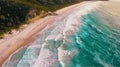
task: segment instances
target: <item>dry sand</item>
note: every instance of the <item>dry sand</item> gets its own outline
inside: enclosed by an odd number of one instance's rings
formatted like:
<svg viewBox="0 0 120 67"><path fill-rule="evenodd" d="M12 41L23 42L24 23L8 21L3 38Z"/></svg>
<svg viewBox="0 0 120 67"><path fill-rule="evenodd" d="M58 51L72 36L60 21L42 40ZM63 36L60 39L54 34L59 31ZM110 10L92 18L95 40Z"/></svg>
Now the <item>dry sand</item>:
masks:
<svg viewBox="0 0 120 67"><path fill-rule="evenodd" d="M22 47L23 47L30 42L31 42L36 39L35 38L35 37L37 34L39 32L49 24L50 24L60 17L64 17L65 15L71 11L72 11L72 9L78 6L80 6L80 4L77 4L70 6L59 10L55 12L59 15L55 16L48 16L44 18L40 19L36 21L34 21L34 23L29 24L26 28L21 31L16 35L14 35L11 37L9 37L5 39L0 42L0 67L1 67L5 60L14 52L18 49Z"/></svg>

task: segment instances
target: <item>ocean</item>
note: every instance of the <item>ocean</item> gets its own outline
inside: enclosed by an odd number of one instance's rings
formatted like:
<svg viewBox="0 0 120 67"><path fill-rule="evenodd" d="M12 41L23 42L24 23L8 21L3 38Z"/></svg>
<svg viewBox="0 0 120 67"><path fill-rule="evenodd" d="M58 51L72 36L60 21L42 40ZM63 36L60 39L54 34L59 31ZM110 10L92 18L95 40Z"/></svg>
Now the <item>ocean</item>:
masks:
<svg viewBox="0 0 120 67"><path fill-rule="evenodd" d="M28 44L30 45L29 46L24 48L18 52L13 54L9 59L5 62L4 67L120 67L120 28L118 23L120 22L119 17L115 17L115 15L113 15L105 10L106 9L95 8L91 10L88 9L87 13L83 14L81 14L82 8L76 9L76 10L67 16L67 17L56 20L53 24L49 24L45 29L38 33L37 39L33 42ZM103 8L104 8L104 6L100 6ZM86 7L85 11L87 9Z"/></svg>

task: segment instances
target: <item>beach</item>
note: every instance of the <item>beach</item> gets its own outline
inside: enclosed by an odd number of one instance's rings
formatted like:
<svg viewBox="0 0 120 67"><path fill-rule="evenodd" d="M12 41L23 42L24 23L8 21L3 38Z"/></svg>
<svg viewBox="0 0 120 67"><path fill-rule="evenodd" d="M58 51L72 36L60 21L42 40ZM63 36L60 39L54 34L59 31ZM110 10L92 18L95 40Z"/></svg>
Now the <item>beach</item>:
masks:
<svg viewBox="0 0 120 67"><path fill-rule="evenodd" d="M13 53L17 50L21 48L22 47L23 47L27 44L35 40L38 32L42 31L47 25L51 24L55 21L60 18L64 18L65 16L71 12L72 12L72 9L78 6L80 6L81 3L73 5L72 6L66 7L55 12L55 13L59 14L55 16L48 16L44 18L42 18L38 20L34 21L35 22L28 25L23 29L19 32L16 32L17 34L10 37L6 37L8 38L2 40L1 42L0 40L0 67L1 67L5 60Z"/></svg>
<svg viewBox="0 0 120 67"><path fill-rule="evenodd" d="M119 2L117 1L87 1L66 7L56 11L55 12L56 15L50 16L50 15L35 21L34 21L19 32L12 36L7 38L5 41L3 39L0 43L0 60L1 58L0 63L3 67L84 67L88 66L101 67L119 67L120 65L120 22L119 24L120 18L120 14L119 16L120 11L119 6Z"/></svg>

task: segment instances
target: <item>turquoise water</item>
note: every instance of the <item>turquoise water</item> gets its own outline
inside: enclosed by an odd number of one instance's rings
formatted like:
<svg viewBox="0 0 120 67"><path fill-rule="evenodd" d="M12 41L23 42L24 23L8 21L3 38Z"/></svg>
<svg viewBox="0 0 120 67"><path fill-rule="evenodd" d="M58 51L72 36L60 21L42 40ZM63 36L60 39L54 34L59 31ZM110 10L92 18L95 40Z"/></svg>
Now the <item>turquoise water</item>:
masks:
<svg viewBox="0 0 120 67"><path fill-rule="evenodd" d="M120 36L119 25L115 24L120 22L116 21L116 18L111 15L103 10L103 11L98 10L92 11L89 13L85 15L75 16L79 14L73 14L79 12L79 10L77 11L65 18L60 19L56 21L52 24L47 27L41 32L39 34L37 37L38 38L25 49L20 52L15 53L14 55L9 58L11 59L7 61L5 65L5 67L46 67L63 67L61 66L68 67L120 67ZM64 34L63 33L66 26L67 28L67 25L65 24L72 22L73 20L73 24L75 22L74 19L77 19L79 23L80 24L74 25L74 24L72 25L77 27L77 29L73 31L74 30L66 32L64 33L69 34L68 36ZM59 54L59 52L58 48L61 47L63 48L60 50L68 51L68 55L70 51L71 54L66 56L67 60L65 60L59 56L62 56L57 54ZM39 64L43 63L44 62L43 66L39 66ZM12 60L12 58L14 58L16 59ZM65 52L61 53L64 54L64 53ZM19 55L20 53L21 55L21 56ZM73 18L71 19L72 16ZM52 64L47 64L50 63ZM75 17L73 17L74 15ZM16 58L14 57L18 57ZM40 62L42 63L39 63ZM34 66L35 65L37 66Z"/></svg>
<svg viewBox="0 0 120 67"><path fill-rule="evenodd" d="M104 19L99 16L101 15L106 16L104 17L110 19L108 14L108 16L105 15L107 14L99 14L93 11L93 12L90 13L86 15L82 16L82 18L79 18L82 20L82 24L79 26L79 30L74 34L69 37L69 43L65 44L64 47L65 45L64 49L67 50L73 51L74 50L78 49L79 53L76 53L78 54L72 56L70 60L71 62L67 64L66 63L66 67L92 67L90 66L95 67L120 67L120 34L114 27L110 26L104 23L110 22L106 20L108 22L103 22L100 20ZM109 21L112 22L116 22L114 21Z"/></svg>

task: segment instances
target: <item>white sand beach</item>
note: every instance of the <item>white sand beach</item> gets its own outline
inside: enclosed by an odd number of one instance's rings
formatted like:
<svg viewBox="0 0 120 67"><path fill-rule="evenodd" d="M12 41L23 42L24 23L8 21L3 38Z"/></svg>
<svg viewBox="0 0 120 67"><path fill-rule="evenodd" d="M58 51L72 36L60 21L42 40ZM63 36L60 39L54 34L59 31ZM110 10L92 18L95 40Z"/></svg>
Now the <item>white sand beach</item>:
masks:
<svg viewBox="0 0 120 67"><path fill-rule="evenodd" d="M29 24L29 25L20 31L18 32L13 33L15 34L11 34L10 38L9 36L4 39L0 40L0 67L1 67L4 61L14 52L20 48L25 46L27 44L33 41L34 39L35 41L35 37L37 34L39 32L49 24L50 24L56 20L57 19L61 17L63 17L70 12L72 12L72 9L78 6L80 6L80 4L77 4L70 6L59 10L55 12L59 15L55 16L48 16L44 18L42 18L38 20L34 21L34 23Z"/></svg>

